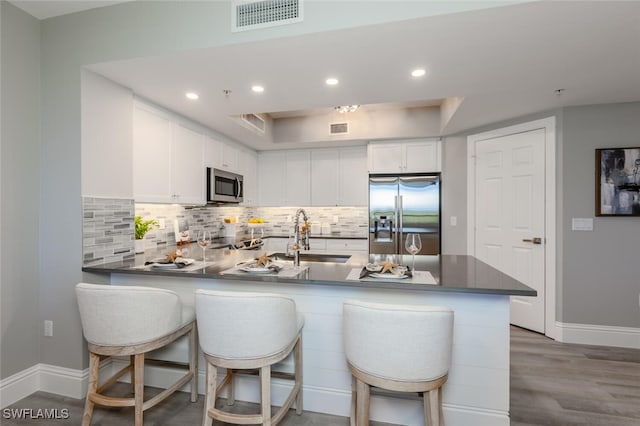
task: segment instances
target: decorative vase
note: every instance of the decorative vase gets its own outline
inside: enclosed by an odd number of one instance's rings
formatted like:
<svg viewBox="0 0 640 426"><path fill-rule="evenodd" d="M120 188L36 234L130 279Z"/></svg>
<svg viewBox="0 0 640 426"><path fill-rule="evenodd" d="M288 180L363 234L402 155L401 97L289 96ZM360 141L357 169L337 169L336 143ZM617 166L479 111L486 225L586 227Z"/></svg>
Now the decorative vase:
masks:
<svg viewBox="0 0 640 426"><path fill-rule="evenodd" d="M144 253L145 249L145 243L144 239L136 239L135 242L135 253L137 254Z"/></svg>

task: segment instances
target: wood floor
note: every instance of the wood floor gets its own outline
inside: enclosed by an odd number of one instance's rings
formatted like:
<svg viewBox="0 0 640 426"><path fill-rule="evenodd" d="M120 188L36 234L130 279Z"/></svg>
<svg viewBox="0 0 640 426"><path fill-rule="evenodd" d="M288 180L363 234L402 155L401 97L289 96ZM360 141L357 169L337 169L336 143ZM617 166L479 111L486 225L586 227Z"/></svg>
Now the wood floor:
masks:
<svg viewBox="0 0 640 426"><path fill-rule="evenodd" d="M640 426L640 350L591 346L562 344L535 333L511 327L511 426ZM3 410L0 422L3 426L24 425L80 425L84 401L41 392L37 392L8 408L53 409L68 409L69 418L64 420L6 419ZM145 414L145 426L188 426L201 424L203 405L203 396L195 403L190 403L188 393L179 392ZM308 412L298 416L291 410L280 425L289 426L350 425L347 418ZM133 415L131 409L110 408L96 408L92 426L111 426L133 424ZM238 401L233 408L239 412L256 411L257 405ZM117 393L127 393L130 386L118 383ZM157 394L158 389L150 388L144 390L147 397ZM382 423L371 422L372 426L382 426ZM218 405L222 406L224 400L218 400Z"/></svg>
<svg viewBox="0 0 640 426"><path fill-rule="evenodd" d="M640 350L594 346L562 344L535 333L511 326L511 358L510 409L512 426L640 426Z"/></svg>

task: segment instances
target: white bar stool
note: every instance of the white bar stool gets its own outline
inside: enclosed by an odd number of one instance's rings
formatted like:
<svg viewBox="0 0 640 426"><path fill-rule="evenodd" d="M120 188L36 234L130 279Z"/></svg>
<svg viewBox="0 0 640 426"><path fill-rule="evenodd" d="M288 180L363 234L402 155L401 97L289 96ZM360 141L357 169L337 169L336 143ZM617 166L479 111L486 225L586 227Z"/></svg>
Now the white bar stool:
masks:
<svg viewBox="0 0 640 426"><path fill-rule="evenodd" d="M369 425L370 386L394 391L423 393L425 418L425 424L433 426L444 425L441 396L442 385L446 382L451 364L453 319L453 312L450 308L444 307L417 305L399 305L363 302L359 301L346 301L343 307L343 318L345 350L349 368L355 380L355 389L352 394L351 424L359 426Z"/></svg>
<svg viewBox="0 0 640 426"><path fill-rule="evenodd" d="M143 412L154 406L191 381L191 402L197 401L197 331L193 307L183 306L180 297L174 292L168 290L146 287L101 285L80 283L75 286L84 336L88 343L90 361L89 374L89 383L82 422L83 426L90 425L95 404L114 407L134 407L135 426L143 426ZM166 346L187 333L189 337L189 371L171 386L149 400L144 401L144 371L145 353ZM130 364L122 369L98 387L100 356L126 356L130 356ZM102 395L104 391L126 373L130 374L134 397L119 398Z"/></svg>
<svg viewBox="0 0 640 426"><path fill-rule="evenodd" d="M206 397L203 419L203 426L211 425L213 419L236 424L251 424L276 425L285 415L295 399L297 415L302 412L302 367L301 332L304 322L302 315L297 313L295 302L291 299L280 295L264 293L250 293L195 290L196 315L200 334L200 343L207 365L207 374ZM252 369L259 369L261 389L261 413L245 415L230 413L215 408L215 402L218 394L225 385L229 388L227 402L230 406L234 401L233 379L234 375L233 369L241 370ZM293 376L294 386L284 403L272 417L271 412L271 366L285 359L293 350L295 368ZM227 368L227 374L223 381L217 386L217 367Z"/></svg>

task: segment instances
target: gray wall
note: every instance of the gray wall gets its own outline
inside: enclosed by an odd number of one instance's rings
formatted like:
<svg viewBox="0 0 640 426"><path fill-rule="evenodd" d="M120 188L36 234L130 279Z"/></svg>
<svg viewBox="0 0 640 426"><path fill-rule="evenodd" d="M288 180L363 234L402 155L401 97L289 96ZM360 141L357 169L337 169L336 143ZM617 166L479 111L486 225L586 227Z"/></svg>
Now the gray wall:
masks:
<svg viewBox="0 0 640 426"><path fill-rule="evenodd" d="M40 356L39 339L42 331L38 314L38 290L39 286L38 261L39 232L40 108L40 28L37 20L9 3L1 2L1 60L2 66L1 85L2 97L1 120L1 252L0 287L1 319L0 377L4 378L37 364Z"/></svg>
<svg viewBox="0 0 640 426"><path fill-rule="evenodd" d="M565 108L564 113L564 138L562 175L564 182L564 206L561 235L563 240L562 305L563 322L632 327L640 327L640 309L639 305L640 283L640 217L599 217L594 219L594 231L588 232L571 230L572 217L585 218L594 217L595 189L595 148L640 147L640 102L631 103Z"/></svg>

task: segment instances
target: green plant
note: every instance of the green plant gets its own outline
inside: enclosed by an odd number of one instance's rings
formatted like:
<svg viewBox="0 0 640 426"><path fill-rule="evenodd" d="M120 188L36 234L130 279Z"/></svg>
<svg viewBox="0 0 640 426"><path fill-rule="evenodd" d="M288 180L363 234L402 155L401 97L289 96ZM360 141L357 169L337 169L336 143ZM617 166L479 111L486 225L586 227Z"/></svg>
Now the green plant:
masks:
<svg viewBox="0 0 640 426"><path fill-rule="evenodd" d="M145 234L151 230L156 226L160 226L159 225L158 221L154 219L143 220L141 216L136 215L134 218L135 226L135 239L139 240L144 238Z"/></svg>

